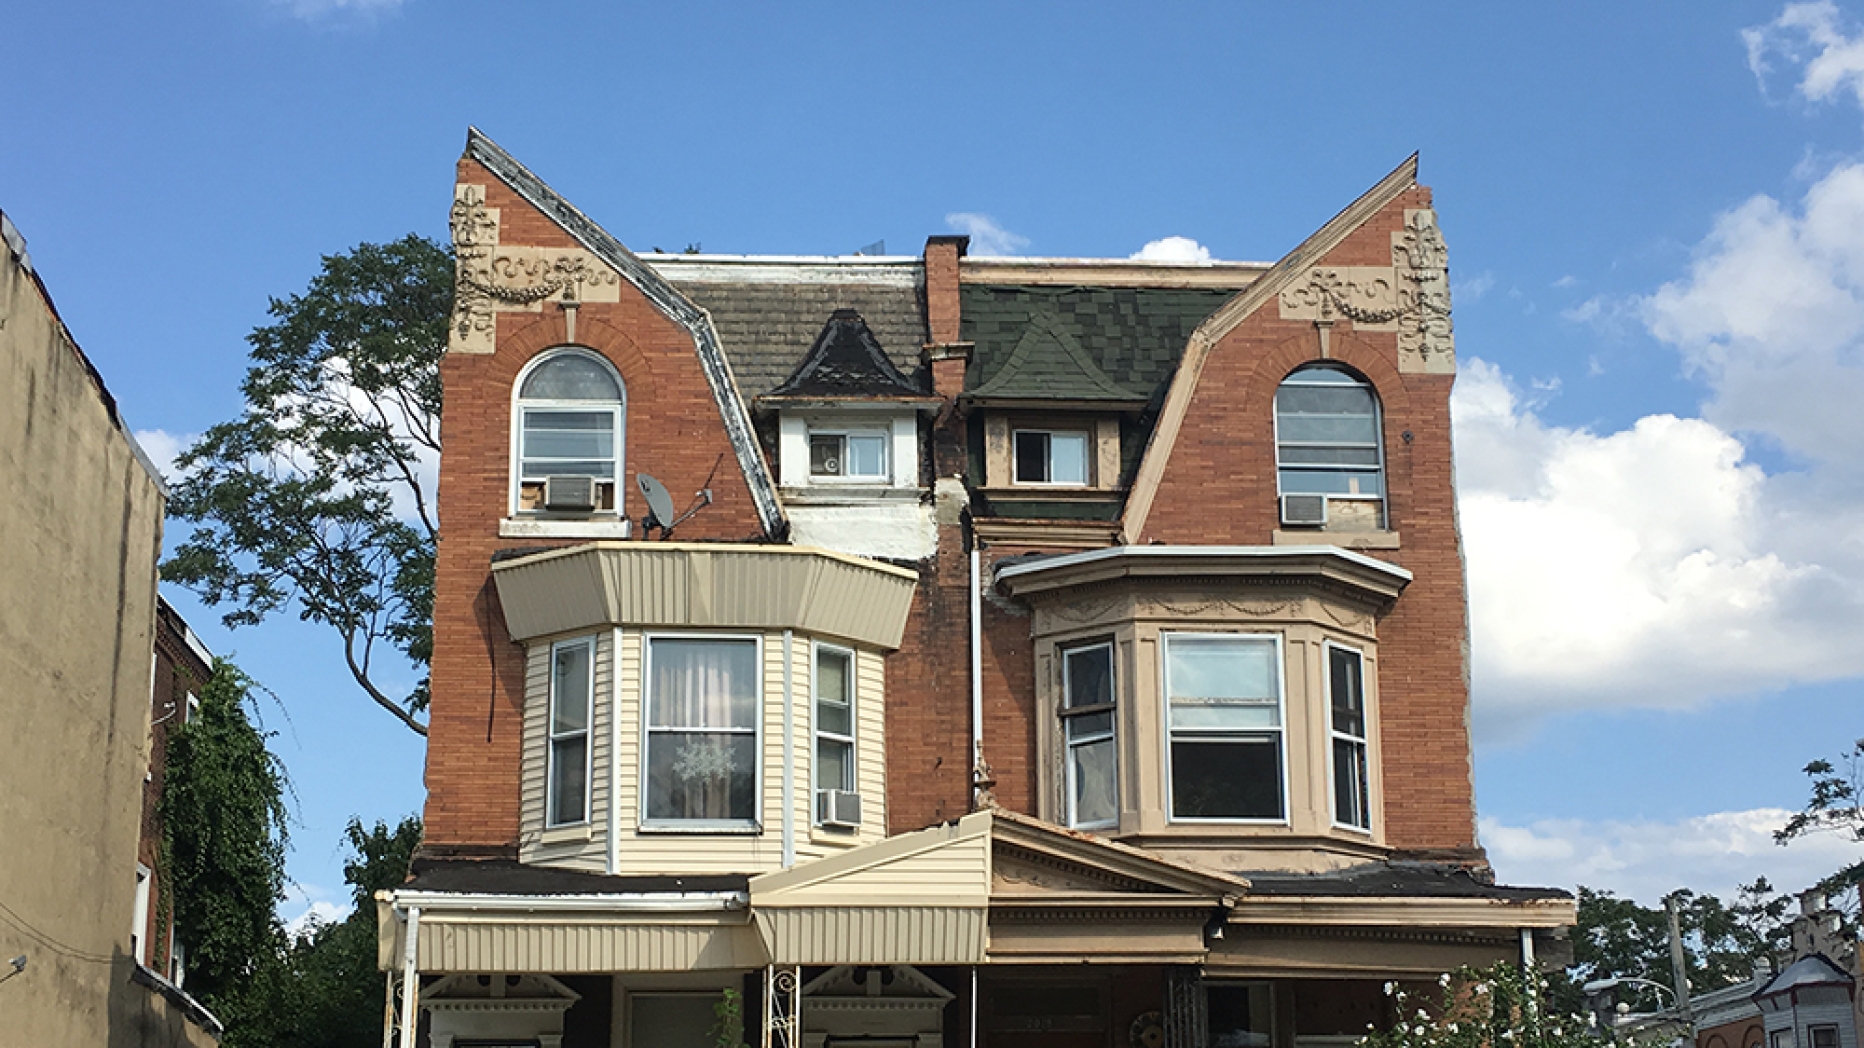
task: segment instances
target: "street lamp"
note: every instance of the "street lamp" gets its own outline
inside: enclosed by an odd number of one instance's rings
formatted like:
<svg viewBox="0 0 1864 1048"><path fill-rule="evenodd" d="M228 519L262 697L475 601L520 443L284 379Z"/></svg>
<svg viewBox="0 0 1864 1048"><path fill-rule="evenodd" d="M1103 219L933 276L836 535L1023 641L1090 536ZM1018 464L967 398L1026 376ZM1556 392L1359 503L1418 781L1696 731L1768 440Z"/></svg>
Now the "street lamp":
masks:
<svg viewBox="0 0 1864 1048"><path fill-rule="evenodd" d="M1677 1002L1677 996L1673 988L1664 984L1643 978L1620 976L1586 982L1581 989L1589 997L1614 989L1620 985L1628 983L1651 987L1671 995L1673 1009Z"/></svg>

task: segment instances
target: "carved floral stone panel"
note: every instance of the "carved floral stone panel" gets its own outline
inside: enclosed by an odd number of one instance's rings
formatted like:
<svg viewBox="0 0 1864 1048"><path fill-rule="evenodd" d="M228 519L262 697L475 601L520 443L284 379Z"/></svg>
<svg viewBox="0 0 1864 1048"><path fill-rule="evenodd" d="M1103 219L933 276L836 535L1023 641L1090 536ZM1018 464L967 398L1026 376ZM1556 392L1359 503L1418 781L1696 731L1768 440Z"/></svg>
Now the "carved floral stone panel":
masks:
<svg viewBox="0 0 1864 1048"><path fill-rule="evenodd" d="M1433 209L1406 209L1404 229L1392 234L1392 266L1315 267L1279 295L1280 316L1284 319L1310 321L1325 324L1341 320L1351 321L1358 330L1398 332L1400 371L1451 374L1455 367L1447 252Z"/></svg>
<svg viewBox="0 0 1864 1048"><path fill-rule="evenodd" d="M1394 265L1400 277L1399 303L1403 313L1399 329L1399 363L1401 371L1454 374L1455 364L1447 251L1433 209L1406 209L1404 229L1392 235Z"/></svg>
<svg viewBox="0 0 1864 1048"><path fill-rule="evenodd" d="M449 353L491 353L497 312L541 312L544 302L619 302L620 276L585 250L499 245L499 209L486 207L484 185L458 184L450 222L456 257L455 305L450 327Z"/></svg>

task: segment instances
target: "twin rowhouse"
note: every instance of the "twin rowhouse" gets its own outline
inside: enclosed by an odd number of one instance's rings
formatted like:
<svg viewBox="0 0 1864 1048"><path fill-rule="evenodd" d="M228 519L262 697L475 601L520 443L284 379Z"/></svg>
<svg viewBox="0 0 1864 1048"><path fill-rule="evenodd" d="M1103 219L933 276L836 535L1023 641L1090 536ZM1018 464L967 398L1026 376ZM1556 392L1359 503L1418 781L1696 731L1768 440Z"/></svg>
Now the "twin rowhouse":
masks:
<svg viewBox="0 0 1864 1048"><path fill-rule="evenodd" d="M1566 892L1496 886L1475 837L1468 727L1466 603L1450 461L1448 395L1455 374L1445 247L1413 157L1275 264L968 257L964 237L932 237L918 256L635 255L476 130L460 162L451 220L459 272L448 356L425 841L408 884L378 897L395 1035L405 1045L1119 1048L1329 1048L1392 1020L1382 983L1428 981L1461 964L1557 957L1575 910Z"/></svg>

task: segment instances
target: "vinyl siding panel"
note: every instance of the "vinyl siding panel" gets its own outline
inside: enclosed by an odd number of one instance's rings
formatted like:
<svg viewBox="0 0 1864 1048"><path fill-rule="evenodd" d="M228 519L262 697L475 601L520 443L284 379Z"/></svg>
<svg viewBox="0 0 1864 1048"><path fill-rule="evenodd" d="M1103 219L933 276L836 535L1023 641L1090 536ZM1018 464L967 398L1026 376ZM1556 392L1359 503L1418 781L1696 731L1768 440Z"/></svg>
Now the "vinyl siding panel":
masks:
<svg viewBox="0 0 1864 1048"><path fill-rule="evenodd" d="M419 966L424 973L456 972L563 973L633 971L685 971L705 969L735 969L762 966L768 958L755 927L749 924L684 924L662 923L623 924L559 919L548 921L423 920L418 932Z"/></svg>

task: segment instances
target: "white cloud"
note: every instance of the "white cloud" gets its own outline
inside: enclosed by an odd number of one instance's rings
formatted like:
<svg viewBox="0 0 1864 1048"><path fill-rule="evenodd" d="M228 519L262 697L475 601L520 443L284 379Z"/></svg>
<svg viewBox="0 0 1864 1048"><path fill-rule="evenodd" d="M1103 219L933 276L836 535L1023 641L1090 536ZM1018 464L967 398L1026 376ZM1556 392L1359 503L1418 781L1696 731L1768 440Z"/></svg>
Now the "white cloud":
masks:
<svg viewBox="0 0 1864 1048"><path fill-rule="evenodd" d="M1499 879L1505 883L1605 889L1651 906L1680 886L1731 900L1738 886L1764 875L1778 889L1790 891L1809 886L1833 870L1864 858L1864 848L1832 835L1813 835L1780 847L1771 836L1791 814L1779 808L1712 813L1673 821L1594 821L1571 819L1543 820L1519 827L1484 818L1479 829Z"/></svg>
<svg viewBox="0 0 1864 1048"><path fill-rule="evenodd" d="M1707 420L1649 415L1625 430L1603 434L1545 424L1496 367L1475 358L1466 365L1453 397L1461 519L1468 562L1478 729L1486 733L1515 731L1547 712L1612 705L1682 707L1712 698L1864 673L1864 653L1852 642L1864 572L1839 573L1819 561L1820 543L1778 523L1805 501L1795 484L1769 477L1745 459L1742 443Z"/></svg>
<svg viewBox="0 0 1864 1048"><path fill-rule="evenodd" d="M1687 365L1710 382L1715 392L1705 415L1729 429L1766 435L1800 456L1845 474L1853 484L1864 482L1864 466L1852 450L1864 440L1864 358L1864 163L1837 166L1811 187L1795 209L1766 196L1757 196L1719 217L1684 277L1665 285L1642 302L1642 314L1653 335L1679 348Z"/></svg>
<svg viewBox="0 0 1864 1048"><path fill-rule="evenodd" d="M1836 94L1847 91L1864 106L1864 33L1853 32L1836 5L1826 0L1789 4L1773 22L1744 30L1742 36L1747 48L1749 66L1764 90L1773 68L1770 60L1778 56L1799 72L1798 93L1812 101L1826 101Z"/></svg>
<svg viewBox="0 0 1864 1048"><path fill-rule="evenodd" d="M1205 263L1213 260L1211 251L1193 239L1181 236L1168 236L1147 242L1139 251L1128 257L1133 260L1181 263Z"/></svg>
<svg viewBox="0 0 1864 1048"><path fill-rule="evenodd" d="M304 21L313 22L346 16L365 19L394 10L403 4L405 0L274 0L275 5L285 8L294 16Z"/></svg>
<svg viewBox="0 0 1864 1048"><path fill-rule="evenodd" d="M333 901L330 892L318 886L293 883L287 887L284 900L279 904L279 914L287 934L295 938L311 931L318 925L342 922L354 909L348 901Z"/></svg>
<svg viewBox="0 0 1864 1048"><path fill-rule="evenodd" d="M970 237L969 254L982 257L1016 255L1031 242L1027 238L1004 229L991 216L979 213L955 212L945 215L946 226L953 231Z"/></svg>
<svg viewBox="0 0 1864 1048"><path fill-rule="evenodd" d="M1455 301L1466 305L1481 300L1495 285L1496 279L1491 272L1485 271L1467 280L1454 284L1453 293Z"/></svg>
<svg viewBox="0 0 1864 1048"><path fill-rule="evenodd" d="M134 430L134 439L170 483L178 478L175 461L179 454L198 439L198 434L173 434L161 429Z"/></svg>

